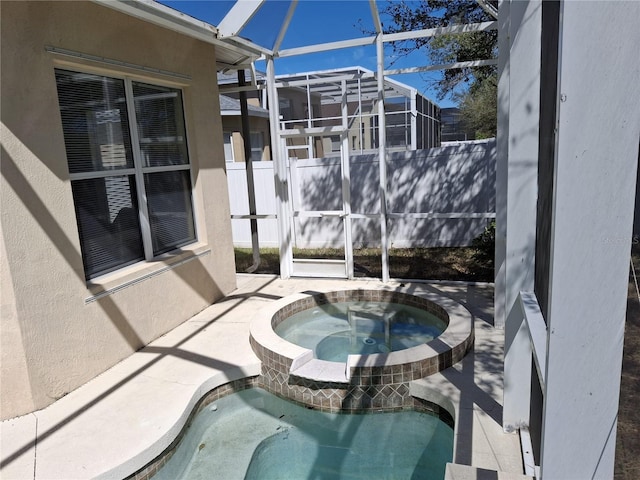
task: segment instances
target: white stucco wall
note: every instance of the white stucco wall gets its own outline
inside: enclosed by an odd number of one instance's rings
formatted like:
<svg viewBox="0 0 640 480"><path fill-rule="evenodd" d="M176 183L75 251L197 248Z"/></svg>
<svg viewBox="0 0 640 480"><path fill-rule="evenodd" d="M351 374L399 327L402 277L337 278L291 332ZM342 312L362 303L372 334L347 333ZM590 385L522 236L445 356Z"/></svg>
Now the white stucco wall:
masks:
<svg viewBox="0 0 640 480"><path fill-rule="evenodd" d="M215 63L215 47L89 2L9 2L1 1L2 175L1 197L2 313L1 335L2 369L0 382L1 418L8 418L43 408L195 314L236 287ZM60 116L54 72L55 67L126 76L139 80L182 88L194 190L194 203L199 243L182 248L180 255L169 255L154 262L137 264L105 276L88 285L84 276ZM187 75L189 80L48 53L45 46L56 47L123 62ZM117 291L95 299L95 294L113 289Z"/></svg>
<svg viewBox="0 0 640 480"><path fill-rule="evenodd" d="M508 23L501 21L501 39L510 46L499 88L500 118L508 120L498 140L498 206L498 233L506 233L505 244L497 249L497 267L503 264L503 275L496 278L496 315L506 313L503 427L510 430L527 425L542 479L609 479L614 477L616 433L626 307L640 129L640 70L637 51L640 36L635 20L640 17L640 5L636 2L529 2L500 2L501 14L509 13ZM517 308L511 308L519 290L534 290L521 297L530 314L540 308L539 319L528 316L537 360L533 382L530 335Z"/></svg>
<svg viewBox="0 0 640 480"><path fill-rule="evenodd" d="M554 163L554 196L550 244L549 295L546 320L548 325L541 459L541 479L585 478L609 479L614 477L616 432L634 210L640 127L640 66L638 59L640 2L588 2L584 5L568 1L561 4L556 147Z"/></svg>
<svg viewBox="0 0 640 480"><path fill-rule="evenodd" d="M538 155L539 129L542 1L534 0L528 2L514 1L509 6L509 66L508 87L509 91L508 116L508 141L506 162L501 164L506 170L509 185L502 185L506 193L506 213L505 261L504 272L506 281L503 300L506 308L505 329L505 376L504 393L505 397L515 396L511 401L505 401L503 426L508 432L521 427L520 419L529 417L528 385L521 389L523 375L531 372L531 355L520 356L519 352L528 346L529 338L517 336L523 322L520 306L517 298L520 291L534 291L537 193L538 195ZM518 396L522 390L527 393L522 398ZM526 343L520 344L523 339Z"/></svg>

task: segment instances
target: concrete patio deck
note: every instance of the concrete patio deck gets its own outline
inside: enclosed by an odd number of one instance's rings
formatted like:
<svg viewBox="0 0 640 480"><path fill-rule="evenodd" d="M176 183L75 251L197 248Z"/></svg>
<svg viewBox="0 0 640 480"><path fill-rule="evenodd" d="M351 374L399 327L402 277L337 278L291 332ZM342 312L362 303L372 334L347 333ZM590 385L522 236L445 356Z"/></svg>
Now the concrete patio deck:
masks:
<svg viewBox="0 0 640 480"><path fill-rule="evenodd" d="M94 379L43 410L0 423L0 450L1 458L0 479L44 479L123 478L133 473L163 452L181 430L195 404L208 391L229 381L260 373L260 363L249 346L249 324L254 314L268 303L298 291L355 288L395 288L393 283L386 284L373 280L346 281L342 280L306 279L283 280L269 276L238 275L238 288L231 294ZM462 479L485 478L486 470L503 472L490 478L523 478L523 464L518 435L503 433L501 425L502 411L502 386L503 332L492 327L493 291L491 286L407 283L404 287L414 291L429 290L457 300L472 313L475 324L475 348L462 362L440 373L414 383L411 391L418 392L436 389L456 405L455 463L486 469L449 468L449 478Z"/></svg>

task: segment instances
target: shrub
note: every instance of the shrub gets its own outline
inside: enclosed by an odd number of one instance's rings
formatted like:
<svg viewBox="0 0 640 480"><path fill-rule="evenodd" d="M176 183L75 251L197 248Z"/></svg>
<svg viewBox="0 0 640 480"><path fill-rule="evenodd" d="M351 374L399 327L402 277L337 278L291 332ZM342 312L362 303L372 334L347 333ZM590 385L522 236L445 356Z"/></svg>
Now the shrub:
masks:
<svg viewBox="0 0 640 480"><path fill-rule="evenodd" d="M474 256L478 261L489 262L493 264L495 253L495 228L496 224L494 219L485 227L483 232L472 240L472 245L475 250Z"/></svg>

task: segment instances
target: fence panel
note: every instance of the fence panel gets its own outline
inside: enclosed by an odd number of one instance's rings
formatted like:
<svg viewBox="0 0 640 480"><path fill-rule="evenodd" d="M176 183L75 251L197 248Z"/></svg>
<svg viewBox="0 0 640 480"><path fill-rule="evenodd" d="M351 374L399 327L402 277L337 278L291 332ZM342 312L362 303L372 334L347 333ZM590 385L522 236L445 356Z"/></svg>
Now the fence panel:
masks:
<svg viewBox="0 0 640 480"><path fill-rule="evenodd" d="M256 213L264 215L275 215L277 211L274 178L273 162L269 161L253 162L256 203ZM247 190L246 167L243 162L226 163L227 171L227 178L229 193L231 215L249 215L249 206ZM278 238L277 219L258 219L258 234L261 247L278 247ZM232 218L232 231L234 246L244 248L251 248L251 233L249 220Z"/></svg>
<svg viewBox="0 0 640 480"><path fill-rule="evenodd" d="M397 248L469 245L473 239L482 232L488 221L495 213L495 139L483 141L467 142L424 150L390 153L388 167L388 204L390 245ZM311 210L341 209L341 194L337 189L340 172L338 157L296 161L299 192L293 192L296 207ZM379 171L377 154L365 154L350 157L352 214L378 214L380 210L379 199ZM257 214L276 214L276 204L272 162L254 162ZM326 225L322 228L297 218L294 222L295 236L294 246L304 248L341 246L342 240ZM248 205L245 167L243 163L228 163L227 168L232 215L248 214ZM380 247L380 232L377 220L361 220L354 223L352 235L355 247ZM260 245L264 247L278 247L276 219L258 220ZM232 224L234 245L248 248L251 244L249 221L233 219Z"/></svg>

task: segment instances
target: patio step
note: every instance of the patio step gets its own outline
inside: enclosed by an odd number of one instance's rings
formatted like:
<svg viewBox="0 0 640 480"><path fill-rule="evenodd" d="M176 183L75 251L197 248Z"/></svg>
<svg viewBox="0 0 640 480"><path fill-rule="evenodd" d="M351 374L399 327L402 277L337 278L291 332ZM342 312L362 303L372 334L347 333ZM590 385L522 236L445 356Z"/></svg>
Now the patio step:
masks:
<svg viewBox="0 0 640 480"><path fill-rule="evenodd" d="M508 472L496 471L458 464L448 463L446 466L444 480L533 480L535 478L527 475Z"/></svg>

